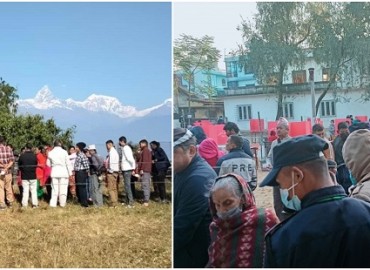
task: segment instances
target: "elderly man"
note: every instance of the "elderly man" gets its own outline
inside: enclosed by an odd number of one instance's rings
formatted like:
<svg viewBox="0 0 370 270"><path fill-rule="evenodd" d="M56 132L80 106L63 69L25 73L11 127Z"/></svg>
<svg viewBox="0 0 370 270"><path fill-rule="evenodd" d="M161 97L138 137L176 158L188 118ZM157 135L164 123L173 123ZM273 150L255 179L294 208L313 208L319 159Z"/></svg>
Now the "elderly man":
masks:
<svg viewBox="0 0 370 270"><path fill-rule="evenodd" d="M291 138L289 135L289 123L285 118L281 117L280 118L277 123L276 129L277 135L277 139L272 142L270 150L266 158L268 168L272 168L273 162L273 151L274 147L281 143L285 142ZM274 208L277 215L280 221L281 220L282 221L289 217L294 211L294 210L288 208L283 206L281 199L279 190L277 187L273 187L273 194Z"/></svg>
<svg viewBox="0 0 370 270"><path fill-rule="evenodd" d="M243 142L242 136L234 135L230 135L227 141L226 148L229 152L229 153L221 157L218 161L215 170L219 176L230 173L234 173L243 177L243 178L248 184L252 191L256 189L257 183L257 174L255 162L253 159L242 150Z"/></svg>
<svg viewBox="0 0 370 270"><path fill-rule="evenodd" d="M265 236L266 248L265 267L274 268L298 268L302 267L309 268L317 267L324 268L328 267L332 268L347 267L352 268L369 266L369 257L365 250L370 250L370 204L352 198L348 198L342 187L334 184L329 174L326 160L322 153L328 146L326 142L317 136L313 135L295 137L275 147L274 152L273 168L263 181L260 186L279 186L284 204L299 211L275 227Z"/></svg>
<svg viewBox="0 0 370 270"><path fill-rule="evenodd" d="M205 267L208 261L208 247L210 243L209 227L211 220L211 215L209 209L209 192L217 175L207 162L197 154L196 139L194 135L189 130L177 127L174 131L174 159L173 163L174 169L174 219L173 223L174 241L174 267L187 268L200 268Z"/></svg>

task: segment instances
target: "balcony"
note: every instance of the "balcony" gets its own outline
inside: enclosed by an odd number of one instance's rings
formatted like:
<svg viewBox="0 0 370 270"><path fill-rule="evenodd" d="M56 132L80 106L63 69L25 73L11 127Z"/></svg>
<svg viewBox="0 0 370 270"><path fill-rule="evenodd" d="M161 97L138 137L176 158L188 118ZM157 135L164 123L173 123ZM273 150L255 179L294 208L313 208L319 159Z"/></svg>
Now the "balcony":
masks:
<svg viewBox="0 0 370 270"><path fill-rule="evenodd" d="M229 96L244 95L248 95L269 94L276 93L277 86L244 86L246 87L228 88L224 88L224 91L219 91L218 94L220 96ZM295 93L310 92L311 88L310 87L310 83L304 83L300 84L283 84L283 93L289 93L293 94ZM315 82L315 90L323 90L327 88L329 82L324 81L320 82Z"/></svg>

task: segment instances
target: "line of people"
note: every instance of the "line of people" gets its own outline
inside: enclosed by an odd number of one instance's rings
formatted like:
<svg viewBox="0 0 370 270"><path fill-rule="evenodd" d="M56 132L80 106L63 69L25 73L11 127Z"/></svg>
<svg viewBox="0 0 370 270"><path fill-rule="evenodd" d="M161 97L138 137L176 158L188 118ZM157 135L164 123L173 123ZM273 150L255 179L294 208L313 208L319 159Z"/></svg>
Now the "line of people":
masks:
<svg viewBox="0 0 370 270"><path fill-rule="evenodd" d="M134 152L124 136L119 138L119 146L117 150L112 140L106 141L106 148L109 155L105 158L98 154L95 145L87 146L84 142L80 142L68 148L69 154L63 147L61 141L55 140L53 147L49 146L35 148L31 144L27 143L19 155L14 156L13 149L5 143L5 139L0 136L0 191L0 210L13 207L15 199L12 182L12 168L22 194L21 203L23 208L27 208L29 203L29 196L31 192L31 203L33 208L37 208L39 204L39 199L43 198L48 202L50 207L66 207L68 194L74 203L78 203L83 207L95 206L100 207L104 205L103 194L104 185L106 186L109 194L108 206L118 207L118 187L121 178L124 188L122 204L129 208L134 207L135 185L133 180L139 180L144 194L143 206L149 206L151 182L153 176L154 195L158 195L161 202L168 202L166 198L165 179L170 163L166 154L157 141L152 141L150 150L148 141L144 139L139 142L139 149Z"/></svg>
<svg viewBox="0 0 370 270"><path fill-rule="evenodd" d="M348 129L348 125L340 124L337 140L344 140L340 150L344 165L349 169L351 182L349 190L338 180L335 139L333 143L325 139L323 126L314 124L312 135L289 137L289 126L286 119L280 119L277 124L277 138L269 154L269 161L271 170L259 186L270 186L274 188L274 195L280 204L280 210L258 208L255 203L253 192L253 182L244 178L253 176L253 170L243 175L248 164L253 164L250 160L240 161L232 149L234 144L240 153L243 140L237 135L229 135L227 144L228 154L220 153L216 144L206 137L198 144L196 135L191 130L180 128L174 130L174 267L221 267L225 268L238 267L366 267L369 263L365 250L370 247L370 173L370 131L366 129L352 130L351 135L342 130ZM230 155L236 160L224 163L225 156Z"/></svg>

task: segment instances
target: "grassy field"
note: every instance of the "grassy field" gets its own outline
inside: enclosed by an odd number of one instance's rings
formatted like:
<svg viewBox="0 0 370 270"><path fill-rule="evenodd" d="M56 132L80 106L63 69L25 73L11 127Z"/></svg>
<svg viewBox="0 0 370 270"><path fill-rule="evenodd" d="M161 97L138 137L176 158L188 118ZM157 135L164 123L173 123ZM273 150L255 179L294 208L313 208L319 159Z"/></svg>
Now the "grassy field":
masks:
<svg viewBox="0 0 370 270"><path fill-rule="evenodd" d="M46 202L41 202L39 208L35 209L29 208L21 209L19 204L10 209L0 212L0 241L1 245L0 268L7 268L129 268L171 268L171 204L156 203L151 201L149 207L145 207L137 203L133 209L126 209L123 205L113 209L106 206L99 208L85 208L68 203L66 208L50 208Z"/></svg>

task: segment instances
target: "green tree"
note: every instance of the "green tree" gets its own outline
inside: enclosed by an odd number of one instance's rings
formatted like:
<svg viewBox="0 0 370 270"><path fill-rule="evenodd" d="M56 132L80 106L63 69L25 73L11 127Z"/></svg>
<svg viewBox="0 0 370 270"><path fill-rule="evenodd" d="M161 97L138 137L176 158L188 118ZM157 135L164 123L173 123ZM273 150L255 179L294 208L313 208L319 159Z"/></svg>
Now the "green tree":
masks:
<svg viewBox="0 0 370 270"><path fill-rule="evenodd" d="M17 105L16 101L18 100L17 89L11 86L7 83L1 78L0 79L0 111L3 113L8 113L14 115L17 111Z"/></svg>
<svg viewBox="0 0 370 270"><path fill-rule="evenodd" d="M75 132L75 126L63 130L57 126L53 119L44 120L43 116L39 115L17 115L17 99L18 101L17 89L11 86L1 79L0 80L0 134L6 138L7 143L13 145L14 149L19 149L29 142L36 146L48 144L52 144L55 139L60 139L64 145L71 145L73 141L73 137Z"/></svg>
<svg viewBox="0 0 370 270"><path fill-rule="evenodd" d="M370 15L370 3L366 2L323 2L321 3L311 3L311 13L313 24L313 30L309 39L309 43L312 48L315 61L324 66L330 70L329 82L326 88L319 97L316 104L316 115L319 109L321 101L331 89L336 97L336 85L338 80L345 82L347 87L358 86L368 89L364 93L363 100L369 100L369 87L363 79L365 75L369 75L370 71L370 64L368 57L370 54Z"/></svg>
<svg viewBox="0 0 370 270"><path fill-rule="evenodd" d="M241 31L245 42L245 50L243 49L241 53L241 60L248 61L248 66L255 75L258 82L265 85L272 81L276 84L277 108L276 120L283 115L282 103L284 90L283 85L283 80L288 67L291 66L301 66L305 58L305 51L306 43L311 31L311 22L306 3L302 2L257 2L257 13L254 18L253 22L243 20L237 29ZM242 62L241 65L245 66Z"/></svg>
<svg viewBox="0 0 370 270"><path fill-rule="evenodd" d="M65 131L57 127L53 119L44 120L43 116L39 115L17 115L11 118L1 118L0 121L6 121L6 125L0 125L0 134L6 137L7 143L12 144L15 149L19 149L24 146L28 142L35 146L50 144L52 145L53 141L57 139L62 141L63 145L68 146L73 144L73 136L75 132L75 127L67 128Z"/></svg>
<svg viewBox="0 0 370 270"><path fill-rule="evenodd" d="M174 40L174 60L175 70L181 71L185 79L188 83L188 89L190 94L193 87L195 91L194 75L200 70L210 71L216 67L219 59L221 56L219 50L213 46L214 44L214 38L206 35L200 38L196 38L190 35L182 34L179 38ZM188 106L188 113L191 114L190 107L190 99L189 97Z"/></svg>

